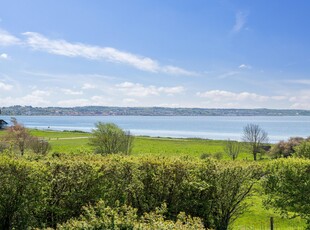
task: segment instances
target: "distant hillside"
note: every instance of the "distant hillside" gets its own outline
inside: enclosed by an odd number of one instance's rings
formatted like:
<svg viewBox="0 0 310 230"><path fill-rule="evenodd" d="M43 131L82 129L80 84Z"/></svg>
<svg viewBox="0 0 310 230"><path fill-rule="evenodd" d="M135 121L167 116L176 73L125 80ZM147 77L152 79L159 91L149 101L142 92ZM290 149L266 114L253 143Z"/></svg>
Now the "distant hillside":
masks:
<svg viewBox="0 0 310 230"><path fill-rule="evenodd" d="M72 107L68 108L62 107L48 107L44 108L40 107L24 106L13 106L9 107L1 107L2 115L14 116L21 115L28 115L32 116L37 115L66 116L70 116L74 115L79 116L100 116L98 115L105 116L310 116L310 110L292 110L284 109L286 110L264 109L215 109L193 108L176 108L154 107L117 107L95 106Z"/></svg>

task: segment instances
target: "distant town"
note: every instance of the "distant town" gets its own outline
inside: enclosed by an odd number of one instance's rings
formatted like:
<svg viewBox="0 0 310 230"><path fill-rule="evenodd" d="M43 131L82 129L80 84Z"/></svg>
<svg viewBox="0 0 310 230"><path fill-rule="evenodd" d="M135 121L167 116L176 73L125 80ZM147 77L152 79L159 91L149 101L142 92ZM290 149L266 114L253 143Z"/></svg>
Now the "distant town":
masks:
<svg viewBox="0 0 310 230"><path fill-rule="evenodd" d="M1 114L8 116L17 116L21 115L34 116L310 116L310 110L301 110L279 109L220 109L212 108L214 109L204 108L178 108L156 107L118 107L96 106L70 107L41 107L23 106L15 105L17 106L3 107L1 109Z"/></svg>

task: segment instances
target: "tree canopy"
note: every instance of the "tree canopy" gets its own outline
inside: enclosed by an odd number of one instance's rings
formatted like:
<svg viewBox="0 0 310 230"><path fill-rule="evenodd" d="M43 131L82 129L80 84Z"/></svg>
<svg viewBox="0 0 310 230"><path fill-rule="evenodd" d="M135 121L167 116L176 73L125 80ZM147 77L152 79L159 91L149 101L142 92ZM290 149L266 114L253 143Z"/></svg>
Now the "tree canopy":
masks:
<svg viewBox="0 0 310 230"><path fill-rule="evenodd" d="M133 141L133 137L130 133L129 131L125 131L123 130L115 124L111 123L105 123L99 122L95 124L95 129L92 130L92 135L90 139L90 144L95 148L95 152L104 155L119 153L125 154L127 155L131 153Z"/></svg>

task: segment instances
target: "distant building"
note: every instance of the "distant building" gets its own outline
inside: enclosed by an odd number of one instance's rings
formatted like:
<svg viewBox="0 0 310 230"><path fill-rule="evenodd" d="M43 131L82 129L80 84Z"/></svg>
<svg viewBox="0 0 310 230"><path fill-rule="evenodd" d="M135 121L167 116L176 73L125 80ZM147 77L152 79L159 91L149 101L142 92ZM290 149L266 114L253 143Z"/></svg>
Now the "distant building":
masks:
<svg viewBox="0 0 310 230"><path fill-rule="evenodd" d="M0 129L6 128L5 127L9 124L7 122L2 119L0 119Z"/></svg>

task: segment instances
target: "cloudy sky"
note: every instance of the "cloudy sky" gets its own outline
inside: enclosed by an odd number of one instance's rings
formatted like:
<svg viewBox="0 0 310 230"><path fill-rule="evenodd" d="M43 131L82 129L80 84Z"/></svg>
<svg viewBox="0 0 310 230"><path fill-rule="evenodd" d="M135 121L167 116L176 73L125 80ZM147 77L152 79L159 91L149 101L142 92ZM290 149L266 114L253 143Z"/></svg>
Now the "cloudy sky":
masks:
<svg viewBox="0 0 310 230"><path fill-rule="evenodd" d="M94 0L90 1L76 0L21 0L0 1L0 107L13 105L52 106L76 106L93 105L116 106L156 106L179 107L224 108L275 108L310 109L310 17L309 12L310 4L309 0L259 0L253 1L231 0L149 0Z"/></svg>

